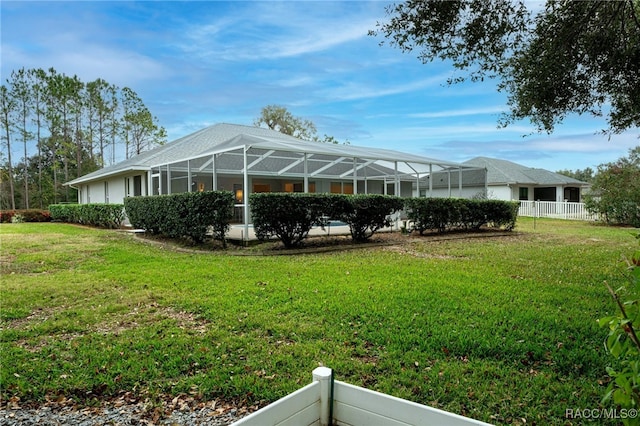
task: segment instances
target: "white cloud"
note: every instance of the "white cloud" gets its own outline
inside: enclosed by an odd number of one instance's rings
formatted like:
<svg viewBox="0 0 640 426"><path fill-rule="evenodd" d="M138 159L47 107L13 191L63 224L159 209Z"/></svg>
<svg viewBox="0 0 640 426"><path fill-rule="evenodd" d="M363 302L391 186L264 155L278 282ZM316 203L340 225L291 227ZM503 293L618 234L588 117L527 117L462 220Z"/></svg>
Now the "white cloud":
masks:
<svg viewBox="0 0 640 426"><path fill-rule="evenodd" d="M367 37L368 31L375 26L376 19L372 17L363 17L351 11L349 16L340 8L334 15L327 12L340 3L326 2L319 3L311 2L249 2L246 6L235 9L233 15L214 19L204 24L190 23L190 28L186 31L187 43L179 43L179 47L188 53L212 60L239 61L254 61L290 58L328 50L343 44ZM316 8L324 13L305 13L305 8Z"/></svg>
<svg viewBox="0 0 640 426"><path fill-rule="evenodd" d="M418 118L446 118L477 115L494 114L505 112L506 108L505 106L488 106L490 107L467 108L458 109L433 112L417 113L409 114L409 117Z"/></svg>
<svg viewBox="0 0 640 426"><path fill-rule="evenodd" d="M424 79L416 80L401 84L396 84L395 80L389 83L374 82L367 84L357 81L352 81L337 87L332 87L318 91L324 98L339 101L350 101L364 99L376 98L405 93L413 92L441 84L443 80L443 75L441 74Z"/></svg>

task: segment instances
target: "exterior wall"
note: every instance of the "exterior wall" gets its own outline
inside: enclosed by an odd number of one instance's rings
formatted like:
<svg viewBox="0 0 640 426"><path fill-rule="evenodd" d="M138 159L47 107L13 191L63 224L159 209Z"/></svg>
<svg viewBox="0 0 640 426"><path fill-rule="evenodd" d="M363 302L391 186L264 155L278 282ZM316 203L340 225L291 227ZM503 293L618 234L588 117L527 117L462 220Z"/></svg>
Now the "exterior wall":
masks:
<svg viewBox="0 0 640 426"><path fill-rule="evenodd" d="M94 182L79 187L79 197L78 202L81 204L94 204L99 203L118 204L122 204L127 196L133 196L135 191L134 176L140 176L140 185L141 195L147 195L147 190L148 186L146 174L142 172L125 176L115 177L104 181Z"/></svg>
<svg viewBox="0 0 640 426"><path fill-rule="evenodd" d="M422 197L446 198L450 197L459 198L465 198L470 199L475 197L484 196L485 192L485 187L463 187L461 194L458 187L452 187L450 193L449 192L448 188L434 188L429 196L429 188L421 188L420 191ZM495 196L492 196L492 190L495 188L489 187L489 198L501 199Z"/></svg>
<svg viewBox="0 0 640 426"><path fill-rule="evenodd" d="M510 187L505 185L503 186L488 186L488 192L487 197L490 199L494 199L507 201L518 200L519 188L518 186Z"/></svg>

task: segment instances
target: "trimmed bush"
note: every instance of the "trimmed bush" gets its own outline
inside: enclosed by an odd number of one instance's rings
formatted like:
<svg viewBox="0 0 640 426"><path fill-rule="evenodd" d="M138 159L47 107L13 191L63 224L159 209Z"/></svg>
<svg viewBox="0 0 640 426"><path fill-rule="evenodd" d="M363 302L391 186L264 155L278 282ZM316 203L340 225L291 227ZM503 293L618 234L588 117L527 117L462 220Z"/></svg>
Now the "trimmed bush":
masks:
<svg viewBox="0 0 640 426"><path fill-rule="evenodd" d="M332 208L329 202L330 198L336 201L336 197L328 197L324 194L292 193L256 193L249 195L250 208L255 232L259 240L263 241L275 236L288 248L299 246L314 225L321 225L323 221L323 216L327 215Z"/></svg>
<svg viewBox="0 0 640 426"><path fill-rule="evenodd" d="M383 228L391 225L390 215L403 209L404 204L404 200L398 196L377 195L373 194L365 195L345 195L342 207L339 211L334 211L334 217L348 224L349 224L352 239L357 242L363 242L367 240L379 230Z"/></svg>
<svg viewBox="0 0 640 426"><path fill-rule="evenodd" d="M403 199L394 196L374 195L312 194L300 193L261 193L250 195L250 203L254 227L257 237L261 240L266 240L275 236L288 248L299 246L308 235L313 226L324 226L327 218L341 220L349 225L352 239L359 242L368 240L378 230L391 224L389 216L403 207Z"/></svg>
<svg viewBox="0 0 640 426"><path fill-rule="evenodd" d="M0 223L11 223L15 221L20 220L23 222L46 222L51 221L50 213L48 210L32 209L20 209L18 210L6 210L0 211ZM19 217L19 219L14 219L15 217Z"/></svg>
<svg viewBox="0 0 640 426"><path fill-rule="evenodd" d="M49 211L51 215L51 220L60 222L75 223L91 226L112 229L121 227L125 218L124 207L122 204L57 204L49 206Z"/></svg>
<svg viewBox="0 0 640 426"><path fill-rule="evenodd" d="M208 191L204 192L183 193L168 195L135 197L125 198L125 210L132 225L154 234L161 234L171 238L187 238L196 243L201 243L207 238L209 231L213 232L214 239L220 240L226 248L226 236L233 213L233 206L234 202L233 193L229 191Z"/></svg>
<svg viewBox="0 0 640 426"><path fill-rule="evenodd" d="M454 230L476 230L486 225L511 231L515 226L519 206L519 202L513 202L497 200L476 200L445 198L413 198L405 200L405 204L407 211L408 219L414 222L414 228L421 234L428 230L432 230L441 233Z"/></svg>

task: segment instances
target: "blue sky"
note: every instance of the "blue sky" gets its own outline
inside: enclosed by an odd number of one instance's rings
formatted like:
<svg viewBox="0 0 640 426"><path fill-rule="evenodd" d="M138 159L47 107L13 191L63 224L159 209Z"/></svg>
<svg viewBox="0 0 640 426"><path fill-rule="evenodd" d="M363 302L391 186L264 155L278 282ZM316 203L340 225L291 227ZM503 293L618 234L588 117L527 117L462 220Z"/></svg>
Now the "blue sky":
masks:
<svg viewBox="0 0 640 426"><path fill-rule="evenodd" d="M1 75L3 83L14 68L55 68L60 74L76 75L86 82L99 78L136 91L167 131L170 141L212 124L222 122L251 125L263 106L276 104L284 106L295 115L315 122L320 136L326 134L354 145L393 149L446 160L461 162L477 156L495 157L550 170L591 168L627 155L629 148L639 145L638 129L609 138L597 133L607 126L605 120L588 116L570 117L551 135L537 134L527 120L502 129L496 123L506 104L506 96L495 91L496 81L447 86L445 80L458 74L446 63L422 64L415 56L386 45L380 46L381 39L366 34L385 18L385 6L392 1L346 2L207 1L159 2L91 1L41 2L4 0L0 3L1 23Z"/></svg>

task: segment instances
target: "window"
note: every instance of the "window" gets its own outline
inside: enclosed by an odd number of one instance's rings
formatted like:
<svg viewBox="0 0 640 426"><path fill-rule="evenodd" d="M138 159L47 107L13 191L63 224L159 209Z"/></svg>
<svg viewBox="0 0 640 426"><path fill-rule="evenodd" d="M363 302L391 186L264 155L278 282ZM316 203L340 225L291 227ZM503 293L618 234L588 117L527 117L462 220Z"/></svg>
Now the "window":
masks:
<svg viewBox="0 0 640 426"><path fill-rule="evenodd" d="M526 187L520 187L519 190L519 200L528 200L528 188Z"/></svg>
<svg viewBox="0 0 640 426"><path fill-rule="evenodd" d="M134 176L133 184L134 188L134 196L141 196L142 194L142 176L140 175L136 175L138 176Z"/></svg>
<svg viewBox="0 0 640 426"><path fill-rule="evenodd" d="M253 193L262 193L271 192L271 186L268 184L254 184L253 187Z"/></svg>
<svg viewBox="0 0 640 426"><path fill-rule="evenodd" d="M330 185L330 191L331 193L342 194L353 194L354 192L353 182L331 182Z"/></svg>
<svg viewBox="0 0 640 426"><path fill-rule="evenodd" d="M284 183L284 192L303 192L304 188L303 187L303 183Z"/></svg>

